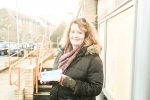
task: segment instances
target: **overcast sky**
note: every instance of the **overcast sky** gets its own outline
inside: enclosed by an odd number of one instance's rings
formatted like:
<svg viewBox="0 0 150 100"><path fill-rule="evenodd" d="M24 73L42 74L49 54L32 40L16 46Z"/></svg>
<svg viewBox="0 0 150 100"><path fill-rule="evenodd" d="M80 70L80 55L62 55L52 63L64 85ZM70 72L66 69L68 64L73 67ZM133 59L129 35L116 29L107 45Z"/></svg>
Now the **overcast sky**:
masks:
<svg viewBox="0 0 150 100"><path fill-rule="evenodd" d="M57 20L59 20L63 18L65 13L68 12L75 12L77 8L78 2L78 0L0 0L0 8L4 7L9 8L15 10L17 9L15 8L18 8L18 11L24 14L26 14L32 17L34 17L40 15L46 16L56 21ZM16 7L16 5L17 5L19 6Z"/></svg>

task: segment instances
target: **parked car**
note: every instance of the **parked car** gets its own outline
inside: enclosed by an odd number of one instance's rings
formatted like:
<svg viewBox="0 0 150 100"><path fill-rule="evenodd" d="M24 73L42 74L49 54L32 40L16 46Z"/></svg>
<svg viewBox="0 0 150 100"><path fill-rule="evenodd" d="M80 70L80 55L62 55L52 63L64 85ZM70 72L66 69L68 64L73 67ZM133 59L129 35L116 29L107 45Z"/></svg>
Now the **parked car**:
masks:
<svg viewBox="0 0 150 100"><path fill-rule="evenodd" d="M26 48L27 51L32 51L34 48L34 44L32 43L26 43L27 47Z"/></svg>
<svg viewBox="0 0 150 100"><path fill-rule="evenodd" d="M0 39L0 43L5 42L7 41L1 40Z"/></svg>
<svg viewBox="0 0 150 100"><path fill-rule="evenodd" d="M8 52L8 48L11 48L15 46L15 42L1 42L0 45L0 55L3 55L1 56L6 55L8 54L7 50Z"/></svg>
<svg viewBox="0 0 150 100"><path fill-rule="evenodd" d="M10 55L12 55L18 52L20 52L20 53L18 53L18 55L22 57L24 55L24 52L23 49L26 49L27 51L32 50L33 48L31 44L28 44L28 43L19 43L18 47L16 44L14 47L10 49L9 53L10 52ZM21 52L20 51L21 51ZM17 55L17 54L16 54Z"/></svg>
<svg viewBox="0 0 150 100"><path fill-rule="evenodd" d="M22 48L18 46L17 48L17 44L8 51L10 55L12 55L18 52L24 48ZM23 51L22 51L17 55L22 56L23 56ZM15 56L18 54L14 55Z"/></svg>

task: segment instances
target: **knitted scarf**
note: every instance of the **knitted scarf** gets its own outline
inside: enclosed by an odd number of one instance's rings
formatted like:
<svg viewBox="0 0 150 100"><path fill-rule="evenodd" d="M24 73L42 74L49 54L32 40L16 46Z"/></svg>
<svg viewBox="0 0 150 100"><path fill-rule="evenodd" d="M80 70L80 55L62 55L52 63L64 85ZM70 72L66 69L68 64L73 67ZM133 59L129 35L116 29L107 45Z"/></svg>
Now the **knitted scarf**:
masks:
<svg viewBox="0 0 150 100"><path fill-rule="evenodd" d="M65 48L64 53L60 58L58 64L58 69L62 69L62 73L64 74L65 73L67 68L74 59L80 50L83 46L83 44L81 44L77 49L73 50L71 45L69 45Z"/></svg>

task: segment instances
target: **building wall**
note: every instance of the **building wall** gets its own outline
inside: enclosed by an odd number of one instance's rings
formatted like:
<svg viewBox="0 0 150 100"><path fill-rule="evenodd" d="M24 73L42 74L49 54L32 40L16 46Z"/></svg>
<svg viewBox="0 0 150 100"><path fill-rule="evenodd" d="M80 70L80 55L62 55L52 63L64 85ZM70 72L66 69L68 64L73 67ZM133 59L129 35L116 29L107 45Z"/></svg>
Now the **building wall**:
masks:
<svg viewBox="0 0 150 100"><path fill-rule="evenodd" d="M82 17L86 18L89 22L95 22L97 19L96 20L97 16L97 0L81 0L82 2L81 6L80 4L81 8L79 12L78 18L79 16L79 18Z"/></svg>
<svg viewBox="0 0 150 100"><path fill-rule="evenodd" d="M98 0L97 12L98 22L98 26L99 40L100 40L103 47L102 54L100 55L102 59L103 63L104 77L103 94L107 97L108 100L149 100L150 96L149 93L148 95L150 89L149 86L150 81L149 80L149 60L148 62L149 46L149 25L150 16L149 11L150 5L150 1L144 0ZM93 16L93 12L90 12L92 1L90 5L90 2L88 2L93 0L82 0L84 1L84 2L81 8L79 13L79 17L84 17ZM98 98L95 100L104 100L102 99ZM90 18L88 19L92 19L94 17Z"/></svg>
<svg viewBox="0 0 150 100"><path fill-rule="evenodd" d="M1 10L0 9L1 19L2 21L3 19L3 24L5 24L0 27L4 30L0 32L0 37L4 39L6 41L8 41L8 39L11 41L16 41L16 36L17 38L16 33L16 26L15 28L16 24L16 23L14 19L9 15L8 14L5 9Z"/></svg>
<svg viewBox="0 0 150 100"><path fill-rule="evenodd" d="M5 21L7 19L3 19L6 17L8 20L9 21L5 22L5 26L4 24L2 27L0 23L0 37L6 41L10 41L17 42L17 33L18 35L19 33L20 42L26 42L31 41L35 42L37 37L40 35L45 35L46 32L46 35L49 39L49 35L52 31L53 33L54 28L52 28L57 26L53 25L46 25L49 27L42 27L40 23L35 21L34 19L30 19L30 17L25 17L27 16L19 13L18 17L18 34L17 32L17 24L16 19L17 21L16 15L14 15L14 11L9 10L4 8L3 8L1 9L0 10L0 22L1 20L1 19ZM51 27L52 26L54 27ZM2 30L4 31L1 31Z"/></svg>
<svg viewBox="0 0 150 100"><path fill-rule="evenodd" d="M97 0L84 0L84 17L88 19L90 22L94 22L97 15Z"/></svg>
<svg viewBox="0 0 150 100"><path fill-rule="evenodd" d="M134 34L134 11L135 7L133 1L129 0L122 0L120 1L116 0L112 0L111 2L108 0L99 0L98 5L98 29L100 40L102 44L103 48L104 51L103 51L101 56L104 63L104 77L105 75L104 87L103 91L105 96L110 100L130 100L131 86L131 78L132 74L131 72L133 60L133 56Z"/></svg>

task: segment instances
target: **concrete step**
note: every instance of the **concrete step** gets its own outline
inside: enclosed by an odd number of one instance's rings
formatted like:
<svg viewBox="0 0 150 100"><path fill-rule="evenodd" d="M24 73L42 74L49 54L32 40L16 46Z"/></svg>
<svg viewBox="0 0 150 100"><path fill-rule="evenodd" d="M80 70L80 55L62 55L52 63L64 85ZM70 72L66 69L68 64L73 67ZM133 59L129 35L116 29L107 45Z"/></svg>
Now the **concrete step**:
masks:
<svg viewBox="0 0 150 100"><path fill-rule="evenodd" d="M36 93L38 94L34 93L33 98L33 100L49 100L49 97L50 91L52 87L50 84L50 83L41 84L39 80L38 81L38 93ZM52 70L52 66L53 66L54 59L49 59L51 60L48 60L43 63L42 72L46 70L47 71L48 71ZM35 91L35 89L33 90Z"/></svg>
<svg viewBox="0 0 150 100"><path fill-rule="evenodd" d="M42 88L52 88L52 86L50 85L40 85L37 87Z"/></svg>
<svg viewBox="0 0 150 100"><path fill-rule="evenodd" d="M50 92L38 92L37 94L35 93L34 95L46 95L44 96L49 95Z"/></svg>
<svg viewBox="0 0 150 100"><path fill-rule="evenodd" d="M49 100L49 92L40 92L38 93L33 95L33 100Z"/></svg>
<svg viewBox="0 0 150 100"><path fill-rule="evenodd" d="M44 85L39 85L38 87L38 91L41 92L50 92L50 91L52 87L53 86L49 85L43 84Z"/></svg>

